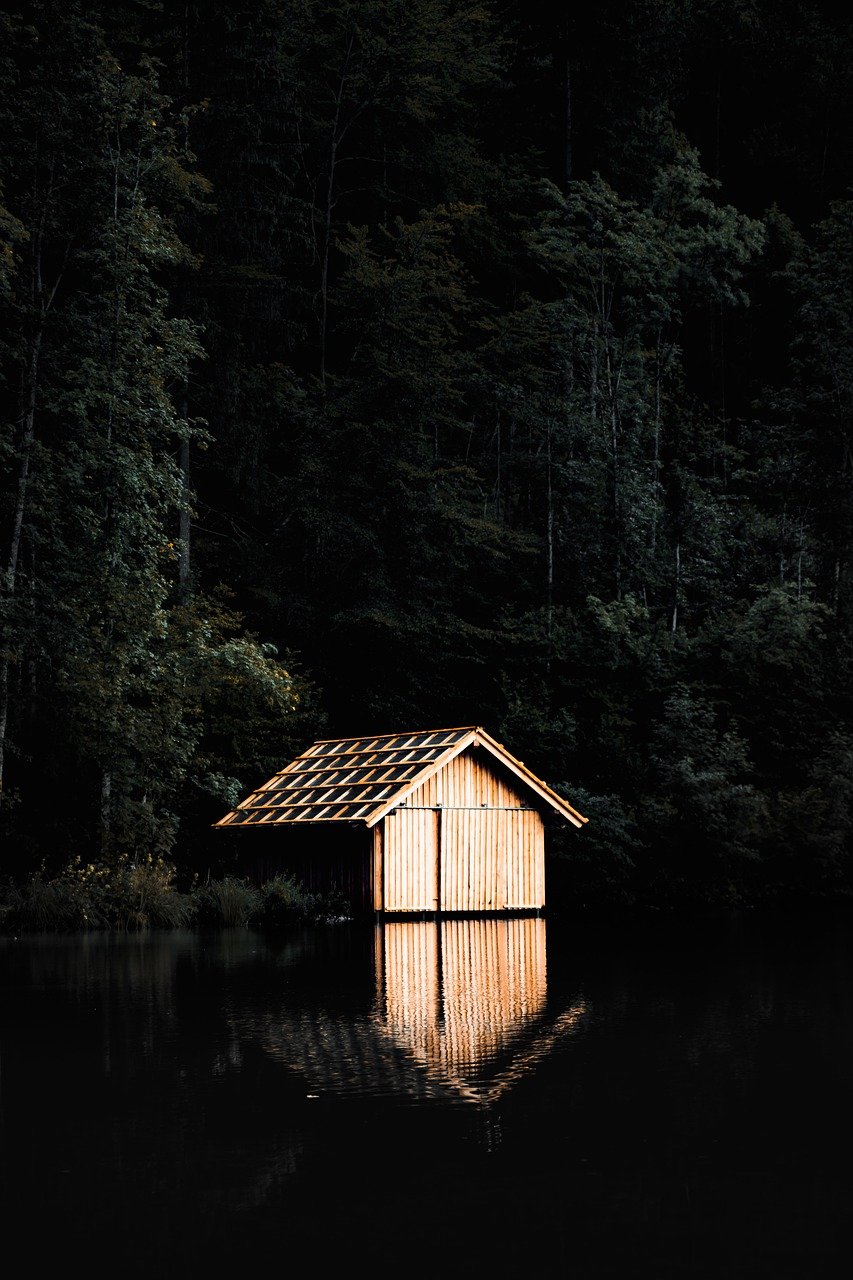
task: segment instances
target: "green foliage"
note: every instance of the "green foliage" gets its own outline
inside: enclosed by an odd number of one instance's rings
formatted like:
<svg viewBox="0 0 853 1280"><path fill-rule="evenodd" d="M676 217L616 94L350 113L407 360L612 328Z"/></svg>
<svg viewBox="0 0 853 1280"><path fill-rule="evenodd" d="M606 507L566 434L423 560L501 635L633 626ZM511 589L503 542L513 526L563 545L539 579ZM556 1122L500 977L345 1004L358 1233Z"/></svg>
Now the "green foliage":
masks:
<svg viewBox="0 0 853 1280"><path fill-rule="evenodd" d="M554 788L590 821L578 834L566 827L560 827L548 832L549 863L548 875L556 892L552 895L557 904L593 905L612 904L634 904L637 896L635 870L637 859L642 856L643 843L637 818L618 795L597 795L575 785L563 782Z"/></svg>
<svg viewBox="0 0 853 1280"><path fill-rule="evenodd" d="M260 885L260 901L253 918L259 925L270 928L279 928L297 922L341 920L349 918L350 908L340 895L310 893L292 874L280 873Z"/></svg>
<svg viewBox="0 0 853 1280"><path fill-rule="evenodd" d="M166 928L183 926L189 923L193 916L193 904L189 895L178 892L175 886L175 867L161 858L150 856L122 869L123 895L132 907L128 923L137 928L153 927Z"/></svg>
<svg viewBox="0 0 853 1280"><path fill-rule="evenodd" d="M757 857L767 818L767 801L754 787L746 744L732 727L719 725L711 704L679 688L668 697L652 741L648 797L642 808L642 820L654 831L661 847L657 855L660 864L651 885L651 897L677 901L694 894L699 902L718 898L732 903L747 897L749 862ZM689 855L690 866L683 865Z"/></svg>
<svg viewBox="0 0 853 1280"><path fill-rule="evenodd" d="M20 265L20 247L28 236L22 223L9 212L2 204L2 187L0 187L0 295L11 293L12 280Z"/></svg>
<svg viewBox="0 0 853 1280"><path fill-rule="evenodd" d="M349 917L349 908L339 895L310 893L292 876L283 872L258 886L232 875L193 886L185 892L176 887L176 866L153 854L136 860L124 855L111 862L82 863L77 857L51 877L41 870L22 882L9 881L0 892L0 928L4 933L98 930L136 931L182 928L197 924L212 928L258 927L281 928L297 923L343 920Z"/></svg>
<svg viewBox="0 0 853 1280"><path fill-rule="evenodd" d="M50 710L50 726L90 802L76 807L82 848L98 833L104 851L172 851L191 778L208 794L233 796L244 779L281 757L281 724L294 716L302 694L299 678L276 655L277 647L246 632L239 614L179 579L179 527L189 500L176 454L185 448L205 449L211 437L199 417L190 417L177 396L203 354L199 326L174 304L199 261L179 235L178 223L203 211L209 188L185 142L188 119L160 89L161 64L140 48L129 66L110 49L104 29L49 4L37 7L34 27L13 28L10 58L20 75L36 41L43 52L16 115L4 177L20 221L5 217L1 227L24 244L5 304L21 342L6 349L5 373L20 386L23 437L11 426L2 454L8 462L12 541L0 613L8 640L2 655L0 735L13 761L44 754L43 732L24 712L19 690L26 653L30 683ZM43 143L30 161L28 129L38 128ZM76 133L70 127L68 102L75 103Z"/></svg>
<svg viewBox="0 0 853 1280"><path fill-rule="evenodd" d="M76 885L67 882L64 877L45 880L41 874L36 874L20 889L14 886L9 887L4 895L3 926L11 931L61 931L67 929L84 928L89 926L91 902L88 896L78 894ZM91 918L94 922L98 919L93 914Z"/></svg>
<svg viewBox="0 0 853 1280"><path fill-rule="evenodd" d="M483 722L592 818L583 832L553 833L569 896L674 903L848 891L851 853L850 726L853 715L853 396L849 132L836 126L853 108L849 22L822 5L604 4L554 17L545 7L367 0L129 6L41 0L0 20L0 804L3 843L22 884L43 860L46 871L26 889L30 920L90 911L135 928L180 908L168 867L186 877L208 865L209 823L315 735ZM208 919L308 918L321 907L285 878L260 894L232 875L198 899ZM106 872L81 888L57 859L95 849Z"/></svg>
<svg viewBox="0 0 853 1280"><path fill-rule="evenodd" d="M200 923L214 926L235 927L247 925L259 908L261 901L260 893L248 881L229 875L219 880L211 880L199 891L198 918Z"/></svg>
<svg viewBox="0 0 853 1280"><path fill-rule="evenodd" d="M43 872L36 873L21 886L11 885L5 896L3 927L8 931L55 931L102 928L128 930L182 927L192 922L195 909L191 896L178 891L175 884L175 867L158 856L149 856L136 861L122 855L112 863L84 863L75 858L55 876L45 877Z"/></svg>

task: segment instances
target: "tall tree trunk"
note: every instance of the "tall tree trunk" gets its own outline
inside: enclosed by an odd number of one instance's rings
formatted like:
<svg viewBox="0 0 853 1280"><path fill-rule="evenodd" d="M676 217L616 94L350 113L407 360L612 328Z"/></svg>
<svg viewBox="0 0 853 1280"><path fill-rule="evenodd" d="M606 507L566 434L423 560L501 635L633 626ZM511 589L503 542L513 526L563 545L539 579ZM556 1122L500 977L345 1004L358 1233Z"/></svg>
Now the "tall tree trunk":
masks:
<svg viewBox="0 0 853 1280"><path fill-rule="evenodd" d="M573 166L572 122L572 74L567 41L567 46L564 67L564 177L566 188L571 183Z"/></svg>
<svg viewBox="0 0 853 1280"><path fill-rule="evenodd" d="M614 528L614 583L616 599L621 599L622 528L621 513L621 490L619 472L620 461L619 452L619 428L617 404L617 386L614 380L609 342L605 348L605 369L607 378L609 443L612 469L612 516Z"/></svg>
<svg viewBox="0 0 853 1280"><path fill-rule="evenodd" d="M184 599L189 593L191 558L191 538L190 515L191 480L190 445L189 439L185 435L180 442L179 457L182 485L182 498L179 514L179 543L178 582L180 599ZM186 383L181 405L181 418L186 422L188 410Z"/></svg>
<svg viewBox="0 0 853 1280"><path fill-rule="evenodd" d="M727 403L725 333L725 316L723 303L721 298L719 304L718 356L719 378L719 403L721 442L721 469L723 488L726 489L728 481L727 448Z"/></svg>
<svg viewBox="0 0 853 1280"><path fill-rule="evenodd" d="M335 102L335 109L330 141L329 162L323 218L323 236L321 270L321 321L320 344L320 380L324 389L326 384L327 362L328 307L329 271L332 231L332 216L335 200L335 183L338 160L338 151L345 128L341 131L341 110L354 39L351 34L345 57Z"/></svg>
<svg viewBox="0 0 853 1280"><path fill-rule="evenodd" d="M109 849L111 832L112 802L112 772L104 769L101 776L100 801L101 843L102 853L106 855Z"/></svg>
<svg viewBox="0 0 853 1280"><path fill-rule="evenodd" d="M183 599L189 592L191 557L191 549L190 538L191 534L189 505L191 490L190 463L190 441L185 438L180 441L179 463L182 477L182 502L179 513L179 544L178 577L179 593Z"/></svg>
<svg viewBox="0 0 853 1280"><path fill-rule="evenodd" d="M333 138L330 154L329 169L324 216L323 252L321 268L321 321L320 344L320 380L324 389L326 384L328 311L328 298L329 266L331 242L331 228L337 148L337 139Z"/></svg>
<svg viewBox="0 0 853 1280"><path fill-rule="evenodd" d="M680 587L681 573L681 552L680 543L677 539L675 549L675 566L674 587L673 606L671 620L671 633L675 635L678 625L678 618Z"/></svg>
<svg viewBox="0 0 853 1280"><path fill-rule="evenodd" d="M549 422L546 438L546 480L547 514L546 522L547 542L546 614L546 621L548 645L548 661L550 665L550 650L553 628L554 568L554 516L552 470L552 428Z"/></svg>
<svg viewBox="0 0 853 1280"><path fill-rule="evenodd" d="M559 167L560 176L565 189L571 184L573 170L572 123L572 75L571 52L570 19L568 14L555 29L551 58L552 73L555 94L559 94L562 100L557 113L562 120L560 134L561 154L558 161L556 153L554 158L555 168Z"/></svg>
<svg viewBox="0 0 853 1280"><path fill-rule="evenodd" d="M654 412L653 429L652 510L651 541L651 551L653 556L656 550L658 517L658 491L660 460L661 386L662 377L661 362L661 352L662 330L658 327L655 364Z"/></svg>
<svg viewBox="0 0 853 1280"><path fill-rule="evenodd" d="M31 456L34 442L34 433L38 367L43 334L43 322L35 334L31 348L27 380L27 389L16 498L10 547L5 576L5 589L10 596L14 594L28 488Z"/></svg>
<svg viewBox="0 0 853 1280"><path fill-rule="evenodd" d="M3 584L3 607L10 612L15 598L18 565L27 500L31 460L35 435L35 416L39 359L41 351L44 323L42 316L31 346L27 380L26 398L15 504L9 550ZM11 660L11 636L7 635L0 658L0 805L2 805L5 774L5 763L9 710L9 671Z"/></svg>

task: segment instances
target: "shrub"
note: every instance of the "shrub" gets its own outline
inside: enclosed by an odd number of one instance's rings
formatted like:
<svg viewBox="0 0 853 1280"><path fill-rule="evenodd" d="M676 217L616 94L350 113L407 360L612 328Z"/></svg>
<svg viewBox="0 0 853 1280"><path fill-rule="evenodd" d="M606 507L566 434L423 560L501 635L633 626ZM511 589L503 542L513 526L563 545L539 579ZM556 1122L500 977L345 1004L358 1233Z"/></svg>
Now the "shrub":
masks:
<svg viewBox="0 0 853 1280"><path fill-rule="evenodd" d="M162 858L149 855L143 860L127 864L117 882L117 905L124 918L125 928L172 928L185 926L191 922L196 908L192 897L177 890L174 883L176 869Z"/></svg>
<svg viewBox="0 0 853 1280"><path fill-rule="evenodd" d="M282 872L258 888L230 874L184 893L176 889L176 867L159 856L133 859L123 854L109 863L83 863L76 858L54 877L47 877L42 869L20 886L9 881L0 891L0 928L3 932L64 931L93 928L131 930L184 928L196 922L212 927L238 927L253 924L274 928L302 922L326 922L350 918L349 906L340 894L310 893L293 875Z"/></svg>
<svg viewBox="0 0 853 1280"><path fill-rule="evenodd" d="M303 920L313 907L314 897L291 875L282 873L265 882L260 889L260 899L257 915L259 922L271 926L276 926Z"/></svg>
<svg viewBox="0 0 853 1280"><path fill-rule="evenodd" d="M194 904L189 896L178 891L174 883L176 873L173 865L156 856L133 861L126 855L120 855L113 862L83 864L79 858L73 860L55 876L47 878L41 869L21 886L9 886L2 920L5 931L62 931L91 928L140 929L151 927L173 928L188 924L192 918Z"/></svg>
<svg viewBox="0 0 853 1280"><path fill-rule="evenodd" d="M316 922L350 918L349 906L340 894L332 893L322 894L309 891L290 873L280 873L264 883L260 889L260 904L257 914L258 923L271 927L277 927L296 922Z"/></svg>
<svg viewBox="0 0 853 1280"><path fill-rule="evenodd" d="M259 909L261 902L261 894L245 880L229 875L222 879L210 881L195 892L200 922L208 924L230 927L247 925Z"/></svg>
<svg viewBox="0 0 853 1280"><path fill-rule="evenodd" d="M75 890L76 886L68 883L63 876L47 880L41 871L31 877L23 886L11 886L7 892L6 907L3 920L4 929L24 931L60 931L86 927L93 922L94 911L85 895Z"/></svg>

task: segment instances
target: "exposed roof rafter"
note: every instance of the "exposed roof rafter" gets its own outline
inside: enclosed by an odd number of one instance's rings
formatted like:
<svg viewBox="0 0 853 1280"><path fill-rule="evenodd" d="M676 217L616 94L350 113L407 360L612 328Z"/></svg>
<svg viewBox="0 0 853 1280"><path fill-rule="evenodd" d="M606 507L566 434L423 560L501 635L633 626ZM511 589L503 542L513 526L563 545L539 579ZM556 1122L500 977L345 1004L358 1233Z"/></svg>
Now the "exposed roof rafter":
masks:
<svg viewBox="0 0 853 1280"><path fill-rule="evenodd" d="M218 827L247 826L277 826L284 823L355 822L371 828L391 810L402 805L411 794L458 755L471 748L483 749L572 825L580 828L587 820L479 726L317 741L214 825Z"/></svg>

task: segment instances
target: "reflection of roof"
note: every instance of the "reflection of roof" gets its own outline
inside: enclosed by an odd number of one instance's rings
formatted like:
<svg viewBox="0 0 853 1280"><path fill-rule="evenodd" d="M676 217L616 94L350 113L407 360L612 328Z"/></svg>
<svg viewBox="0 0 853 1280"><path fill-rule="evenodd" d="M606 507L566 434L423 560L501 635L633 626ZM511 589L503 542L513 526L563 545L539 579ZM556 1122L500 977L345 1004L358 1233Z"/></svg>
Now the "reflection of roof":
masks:
<svg viewBox="0 0 853 1280"><path fill-rule="evenodd" d="M372 826L446 763L470 747L480 747L522 781L533 792L577 827L588 821L526 768L479 726L313 742L307 750L215 824L219 827L306 822L347 821Z"/></svg>
<svg viewBox="0 0 853 1280"><path fill-rule="evenodd" d="M487 1063L464 1075L443 1063L421 1060L398 1029L389 1026L379 1014L347 1018L325 1010L271 1013L263 1029L263 1044L270 1056L302 1074L312 1088L334 1094L359 1094L429 1098L482 1103L493 1102L538 1065L564 1037L576 1030L587 1011L583 1000L567 1007L553 1020L538 1018L518 1027L506 1047L508 1061Z"/></svg>
<svg viewBox="0 0 853 1280"><path fill-rule="evenodd" d="M574 1030L581 1019L587 1012L587 1005L582 1000L564 1009L551 1023L539 1017L515 1028L506 1037L505 1051L514 1048L514 1054L502 1068L490 1072L488 1064L477 1064L476 1069L465 1073L454 1069L443 1053L439 1062L417 1061L416 1065L422 1068L430 1082L454 1093L464 1100L482 1103L498 1101L501 1095L536 1067L553 1049L562 1038ZM408 1048L399 1031L377 1020L381 1032L403 1048Z"/></svg>
<svg viewBox="0 0 853 1280"><path fill-rule="evenodd" d="M327 1093L444 1098L451 1099L456 1091L443 1080L430 1075L405 1049L381 1031L374 1016L345 1016L322 1009L293 1012L285 1009L269 1016L263 1030L263 1046L273 1058L303 1075L311 1088Z"/></svg>
<svg viewBox="0 0 853 1280"><path fill-rule="evenodd" d="M305 1075L311 1086L327 1092L395 1095L483 1103L495 1102L577 1028L588 1009L579 997L556 1012L547 1008L546 923L540 918L508 920L409 921L384 925L374 934L376 997L371 1013L342 1017L322 1008L265 1010L258 1028L269 1054Z"/></svg>

